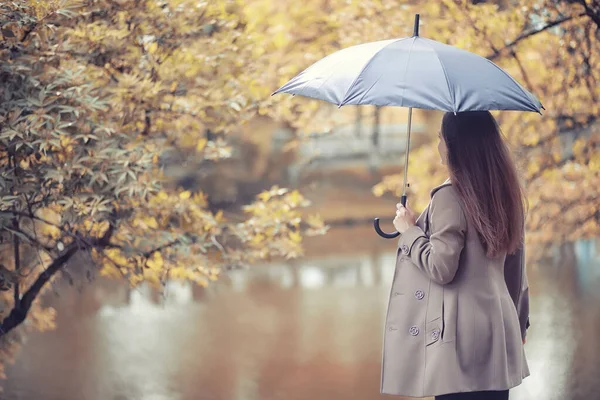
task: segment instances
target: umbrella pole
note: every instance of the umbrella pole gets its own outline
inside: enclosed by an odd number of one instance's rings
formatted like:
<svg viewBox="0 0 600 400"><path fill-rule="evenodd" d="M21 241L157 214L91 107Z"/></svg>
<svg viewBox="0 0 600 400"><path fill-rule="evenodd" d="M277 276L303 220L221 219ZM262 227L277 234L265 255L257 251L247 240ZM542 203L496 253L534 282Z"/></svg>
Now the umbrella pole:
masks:
<svg viewBox="0 0 600 400"><path fill-rule="evenodd" d="M403 189L403 193L401 199L401 204L406 207L407 201L407 195L406 193L409 186L407 182L407 177L409 156L410 146L410 140L412 120L412 107L409 108L407 131L407 140L405 152L404 179ZM380 219L375 217L374 222L374 226L375 230L380 236L385 238L392 239L397 237L401 234L396 231L392 233L387 233L382 231L380 227Z"/></svg>
<svg viewBox="0 0 600 400"><path fill-rule="evenodd" d="M407 181L410 146L411 127L412 121L412 107L410 107L408 111L407 137L405 153L404 177L403 182L403 193L401 199L402 206L406 206L407 200L407 188L409 185Z"/></svg>
<svg viewBox="0 0 600 400"><path fill-rule="evenodd" d="M408 162L409 160L410 144L411 127L412 119L412 107L409 107L408 113L407 136L407 140L405 152L404 178L403 189L403 193L401 199L401 204L406 207L407 201L407 188L410 186L407 182ZM374 227L376 232L382 237L390 239L398 237L401 234L395 230L393 233L386 233L381 230L380 226L380 222L379 218L374 218ZM419 34L419 21L420 17L419 14L415 14L414 30L413 37L417 37Z"/></svg>

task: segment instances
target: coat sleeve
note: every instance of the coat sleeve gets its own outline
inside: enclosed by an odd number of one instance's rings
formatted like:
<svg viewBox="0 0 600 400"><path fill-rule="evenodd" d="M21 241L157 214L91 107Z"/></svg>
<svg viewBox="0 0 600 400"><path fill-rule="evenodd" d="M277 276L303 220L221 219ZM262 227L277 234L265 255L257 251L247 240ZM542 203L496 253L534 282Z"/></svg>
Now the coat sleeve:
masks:
<svg viewBox="0 0 600 400"><path fill-rule="evenodd" d="M467 227L465 215L453 188L449 186L441 189L436 192L431 202L431 213L430 218L431 234L429 238L421 228L414 226L405 231L399 239L399 249L404 255L409 256L414 265L432 280L440 284L446 284L451 283L458 269L460 256L464 247Z"/></svg>
<svg viewBox="0 0 600 400"><path fill-rule="evenodd" d="M526 336L526 332L530 325L529 320L529 289L525 263L525 250L523 245L515 254L507 255L504 267L504 272L505 280L508 290L515 305L519 319L522 338L524 340Z"/></svg>

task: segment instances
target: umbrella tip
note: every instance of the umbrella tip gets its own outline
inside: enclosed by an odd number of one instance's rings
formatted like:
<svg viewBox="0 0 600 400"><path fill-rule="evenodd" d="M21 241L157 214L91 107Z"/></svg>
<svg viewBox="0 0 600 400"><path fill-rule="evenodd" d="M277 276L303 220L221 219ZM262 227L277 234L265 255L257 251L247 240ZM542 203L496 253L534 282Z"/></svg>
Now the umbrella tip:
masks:
<svg viewBox="0 0 600 400"><path fill-rule="evenodd" d="M537 110L538 114L542 115L543 117L543 113L542 110L546 111L544 110L546 110L544 106L540 103L540 107Z"/></svg>
<svg viewBox="0 0 600 400"><path fill-rule="evenodd" d="M419 36L419 26L420 14L416 13L418 14L415 14L414 30L413 35L414 37Z"/></svg>

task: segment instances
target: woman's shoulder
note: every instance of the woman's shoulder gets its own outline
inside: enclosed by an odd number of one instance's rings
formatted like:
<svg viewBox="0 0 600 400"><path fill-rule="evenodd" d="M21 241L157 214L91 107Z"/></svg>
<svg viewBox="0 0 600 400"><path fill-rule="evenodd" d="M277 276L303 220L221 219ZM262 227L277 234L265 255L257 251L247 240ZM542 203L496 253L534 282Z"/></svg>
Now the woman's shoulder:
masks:
<svg viewBox="0 0 600 400"><path fill-rule="evenodd" d="M449 180L431 190L431 203L447 203L450 205L460 205L460 198L458 193L456 189Z"/></svg>
<svg viewBox="0 0 600 400"><path fill-rule="evenodd" d="M455 187L450 182L446 182L432 190L431 196L431 207L433 215L446 215L453 218L451 219L456 219L463 228L467 228L467 222L466 217L460 197Z"/></svg>

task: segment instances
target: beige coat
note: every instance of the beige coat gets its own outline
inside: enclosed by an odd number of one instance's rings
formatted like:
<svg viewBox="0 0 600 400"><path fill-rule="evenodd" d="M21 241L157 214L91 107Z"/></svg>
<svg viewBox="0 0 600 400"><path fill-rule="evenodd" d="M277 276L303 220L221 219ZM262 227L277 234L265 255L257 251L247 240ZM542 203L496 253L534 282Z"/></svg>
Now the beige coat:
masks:
<svg viewBox="0 0 600 400"><path fill-rule="evenodd" d="M519 385L529 372L522 342L528 325L528 286L522 251L512 256L503 255L494 259L488 258L473 226L469 224L454 188L448 181L431 191L431 203L417 220L417 226L409 228L400 238L397 259L385 323L381 386L381 393L417 397L423 397L452 393L487 390L505 390Z"/></svg>

